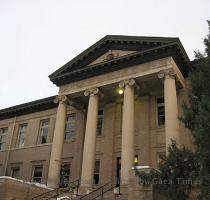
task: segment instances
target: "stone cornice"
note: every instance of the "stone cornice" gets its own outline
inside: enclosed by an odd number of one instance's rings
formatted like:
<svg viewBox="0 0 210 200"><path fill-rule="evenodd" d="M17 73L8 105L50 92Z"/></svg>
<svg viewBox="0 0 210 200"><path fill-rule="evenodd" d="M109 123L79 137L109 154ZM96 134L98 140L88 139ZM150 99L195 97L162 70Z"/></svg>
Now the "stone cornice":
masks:
<svg viewBox="0 0 210 200"><path fill-rule="evenodd" d="M46 98L34 101L33 101L26 103L11 107L0 110L0 120L11 118L17 116L28 114L36 112L38 112L54 108L56 108L58 104L54 102L54 100L56 97L57 96L52 96Z"/></svg>

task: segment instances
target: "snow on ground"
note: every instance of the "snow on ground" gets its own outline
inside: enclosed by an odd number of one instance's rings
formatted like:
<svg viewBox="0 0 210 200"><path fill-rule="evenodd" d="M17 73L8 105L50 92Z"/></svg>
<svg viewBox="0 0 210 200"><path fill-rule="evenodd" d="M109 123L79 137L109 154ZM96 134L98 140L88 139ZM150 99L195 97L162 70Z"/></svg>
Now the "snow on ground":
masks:
<svg viewBox="0 0 210 200"><path fill-rule="evenodd" d="M64 197L58 197L57 200L60 200L71 199L71 198L67 196L62 196Z"/></svg>

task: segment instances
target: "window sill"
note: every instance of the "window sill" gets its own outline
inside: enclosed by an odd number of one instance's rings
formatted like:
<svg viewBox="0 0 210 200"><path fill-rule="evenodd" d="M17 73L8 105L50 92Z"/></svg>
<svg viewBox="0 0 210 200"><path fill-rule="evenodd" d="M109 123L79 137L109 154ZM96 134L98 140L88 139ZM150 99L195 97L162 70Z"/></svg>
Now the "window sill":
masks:
<svg viewBox="0 0 210 200"><path fill-rule="evenodd" d="M12 148L9 150L19 150L29 148L34 148L42 146L49 146L53 144L51 143L44 143L46 144L33 145L29 146L17 147Z"/></svg>
<svg viewBox="0 0 210 200"><path fill-rule="evenodd" d="M157 125L156 128L159 129L164 129L165 127L165 125Z"/></svg>
<svg viewBox="0 0 210 200"><path fill-rule="evenodd" d="M43 144L38 144L35 146L46 146L50 144L53 144L51 143L41 143Z"/></svg>
<svg viewBox="0 0 210 200"><path fill-rule="evenodd" d="M95 189L97 189L99 186L99 184L94 184L93 187Z"/></svg>
<svg viewBox="0 0 210 200"><path fill-rule="evenodd" d="M150 127L150 130L164 130L165 129L165 125L161 126L156 126L158 125Z"/></svg>
<svg viewBox="0 0 210 200"><path fill-rule="evenodd" d="M100 140L100 139L104 138L104 135L100 135L95 137Z"/></svg>
<svg viewBox="0 0 210 200"><path fill-rule="evenodd" d="M75 142L75 137L72 138L68 140L64 140L64 144L65 143Z"/></svg>

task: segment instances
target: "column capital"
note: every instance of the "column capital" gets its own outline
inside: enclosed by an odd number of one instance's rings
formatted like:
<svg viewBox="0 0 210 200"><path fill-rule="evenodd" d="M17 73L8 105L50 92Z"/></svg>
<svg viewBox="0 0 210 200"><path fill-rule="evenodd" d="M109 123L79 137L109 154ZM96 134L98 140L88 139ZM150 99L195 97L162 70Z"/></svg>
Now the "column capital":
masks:
<svg viewBox="0 0 210 200"><path fill-rule="evenodd" d="M162 79L167 78L173 78L174 80L175 76L175 73L173 69L166 69L164 70L160 70L158 74L158 78Z"/></svg>
<svg viewBox="0 0 210 200"><path fill-rule="evenodd" d="M90 89L86 89L84 93L85 96L89 96L100 95L100 97L103 97L103 93L98 89L100 88L88 88Z"/></svg>
<svg viewBox="0 0 210 200"><path fill-rule="evenodd" d="M124 88L126 85L130 86L134 86L136 84L135 79L131 78L132 79L128 79L121 81L120 80L119 86L120 88Z"/></svg>
<svg viewBox="0 0 210 200"><path fill-rule="evenodd" d="M54 99L54 103L61 103L65 104L66 103L67 105L68 100L67 96L63 95L59 95L55 97L57 98Z"/></svg>

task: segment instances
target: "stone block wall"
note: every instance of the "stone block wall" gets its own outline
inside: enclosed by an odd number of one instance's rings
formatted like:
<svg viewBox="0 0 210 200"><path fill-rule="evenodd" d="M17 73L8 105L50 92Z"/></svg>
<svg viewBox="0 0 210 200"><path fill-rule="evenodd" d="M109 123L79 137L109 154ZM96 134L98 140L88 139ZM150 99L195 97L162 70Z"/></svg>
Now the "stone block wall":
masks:
<svg viewBox="0 0 210 200"><path fill-rule="evenodd" d="M34 184L15 179L8 177L0 177L0 200L31 200L33 197L46 192L51 190L47 188L42 185Z"/></svg>

